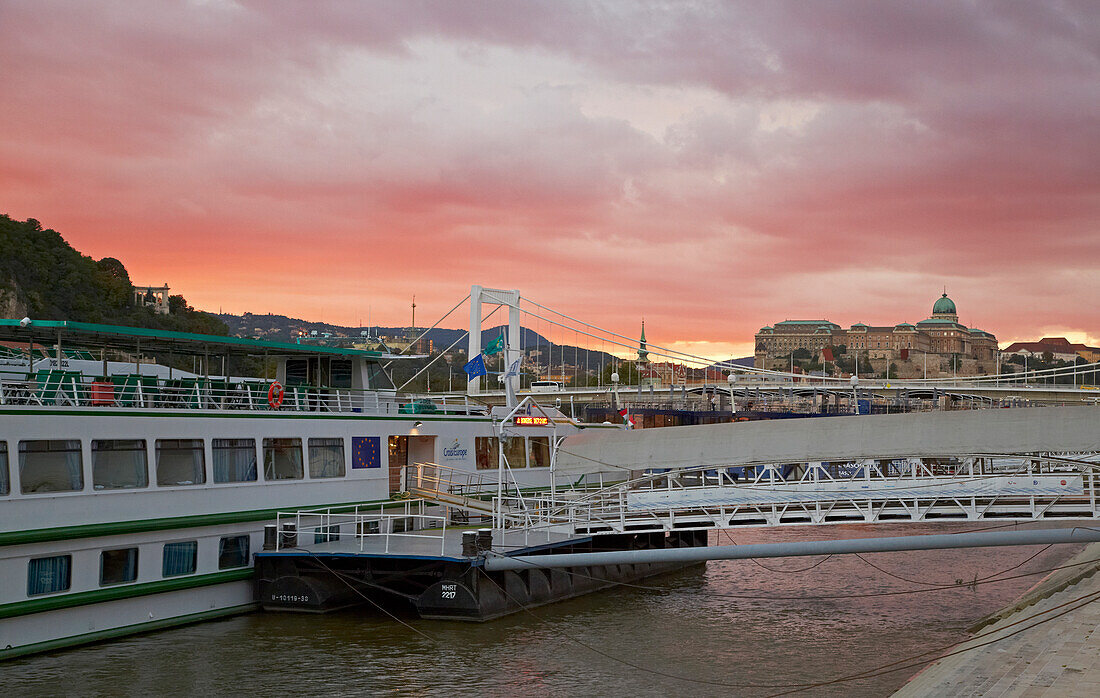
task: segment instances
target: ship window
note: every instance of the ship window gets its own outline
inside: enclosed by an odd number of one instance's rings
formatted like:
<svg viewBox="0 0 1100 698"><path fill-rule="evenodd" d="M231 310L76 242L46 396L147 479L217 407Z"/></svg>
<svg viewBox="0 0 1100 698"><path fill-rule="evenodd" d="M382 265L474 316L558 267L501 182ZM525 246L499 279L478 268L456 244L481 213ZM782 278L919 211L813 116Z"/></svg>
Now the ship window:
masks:
<svg viewBox="0 0 1100 698"><path fill-rule="evenodd" d="M285 366L286 378L285 382L287 386L309 385L309 363L308 359L286 359Z"/></svg>
<svg viewBox="0 0 1100 698"><path fill-rule="evenodd" d="M146 444L144 440L92 440L93 489L113 489L142 488L148 485Z"/></svg>
<svg viewBox="0 0 1100 698"><path fill-rule="evenodd" d="M60 555L51 557L31 559L28 564L27 592L29 596L53 593L68 590L71 585L71 555Z"/></svg>
<svg viewBox="0 0 1100 698"><path fill-rule="evenodd" d="M5 441L0 441L0 495L5 495L9 494L9 475L8 468L7 445Z"/></svg>
<svg viewBox="0 0 1100 698"><path fill-rule="evenodd" d="M205 482L205 460L202 439L158 439L155 444L156 456L157 485L162 487L171 486L180 486L201 484Z"/></svg>
<svg viewBox="0 0 1100 698"><path fill-rule="evenodd" d="M138 574L138 548L126 548L125 549L105 550L101 553L100 580L100 586L136 581Z"/></svg>
<svg viewBox="0 0 1100 698"><path fill-rule="evenodd" d="M257 479L255 439L212 439L212 446L214 483L223 483L255 481Z"/></svg>
<svg viewBox="0 0 1100 698"><path fill-rule="evenodd" d="M20 442L20 476L22 493L32 493L66 491L77 491L83 489L82 455L79 440L34 440Z"/></svg>
<svg viewBox="0 0 1100 698"><path fill-rule="evenodd" d="M183 541L185 542L166 543L163 548L162 576L166 577L190 574L195 572L197 564L197 541Z"/></svg>
<svg viewBox="0 0 1100 698"><path fill-rule="evenodd" d="M476 461L476 468L480 470L497 470L499 463L499 441L497 437L475 437Z"/></svg>
<svg viewBox="0 0 1100 698"><path fill-rule="evenodd" d="M309 477L314 478L324 478L343 477L345 474L344 447L342 438L310 438L308 442L309 452Z"/></svg>
<svg viewBox="0 0 1100 698"><path fill-rule="evenodd" d="M531 467L549 467L550 460L549 437L530 437L528 440L528 459Z"/></svg>
<svg viewBox="0 0 1100 698"><path fill-rule="evenodd" d="M334 388L352 388L352 360L331 360L330 365L330 386Z"/></svg>
<svg viewBox="0 0 1100 698"><path fill-rule="evenodd" d="M265 479L272 480L301 479L303 476L301 438L296 438L263 438Z"/></svg>
<svg viewBox="0 0 1100 698"><path fill-rule="evenodd" d="M526 467L525 439L520 436L514 436L509 438L505 437L504 454L508 467L515 469Z"/></svg>
<svg viewBox="0 0 1100 698"><path fill-rule="evenodd" d="M226 569L249 566L249 545L250 541L248 535L221 537L219 544L219 556L218 563L219 569Z"/></svg>

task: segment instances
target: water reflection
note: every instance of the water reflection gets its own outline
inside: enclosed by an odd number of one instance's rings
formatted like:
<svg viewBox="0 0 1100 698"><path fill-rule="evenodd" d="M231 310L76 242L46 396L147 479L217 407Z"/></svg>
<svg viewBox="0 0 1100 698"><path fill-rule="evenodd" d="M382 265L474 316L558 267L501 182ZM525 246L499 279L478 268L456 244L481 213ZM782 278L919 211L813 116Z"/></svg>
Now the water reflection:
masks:
<svg viewBox="0 0 1100 698"><path fill-rule="evenodd" d="M7 689L20 695L70 693L88 695L275 693L342 695L398 693L416 696L471 695L767 695L778 691L748 686L806 683L856 673L959 641L972 621L1001 607L1039 580L1041 576L937 592L875 596L858 595L925 589L930 585L985 577L1018 564L1037 552L1039 547L1002 548L873 554L865 557L881 571L854 556L717 562L646 582L660 590L620 588L545 607L481 625L409 619L430 641L368 608L325 616L259 613L10 662L1 667ZM911 526L898 524L873 527L843 526L736 531L737 544L801 540L938 533L972 529L965 525ZM805 695L884 695L918 671L917 667L877 677L815 689ZM1080 548L1056 545L1011 573L1018 574L1056 566ZM694 678L694 683L658 674Z"/></svg>

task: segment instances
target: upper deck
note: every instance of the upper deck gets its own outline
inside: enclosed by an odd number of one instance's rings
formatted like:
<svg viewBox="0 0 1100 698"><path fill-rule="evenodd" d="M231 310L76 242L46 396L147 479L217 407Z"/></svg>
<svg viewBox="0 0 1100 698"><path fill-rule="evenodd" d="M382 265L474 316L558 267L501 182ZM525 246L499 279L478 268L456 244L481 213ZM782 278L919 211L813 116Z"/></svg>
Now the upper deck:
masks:
<svg viewBox="0 0 1100 698"><path fill-rule="evenodd" d="M360 413L367 414L484 414L485 408L462 398L439 402L396 394L385 368L388 362L412 357L353 347L325 346L62 321L0 321L0 406L127 408L167 410L227 410ZM250 363L266 376L244 377L233 375L232 366ZM179 368L189 363L192 370Z"/></svg>

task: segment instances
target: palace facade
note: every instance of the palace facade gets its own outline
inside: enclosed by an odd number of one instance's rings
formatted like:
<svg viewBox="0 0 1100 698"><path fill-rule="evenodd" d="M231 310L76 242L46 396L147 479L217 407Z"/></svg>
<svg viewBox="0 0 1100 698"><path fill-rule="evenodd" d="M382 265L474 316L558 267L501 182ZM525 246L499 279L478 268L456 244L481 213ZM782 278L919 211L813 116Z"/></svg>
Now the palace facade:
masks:
<svg viewBox="0 0 1100 698"><path fill-rule="evenodd" d="M802 349L795 357L810 355L821 359L822 363L844 354L876 362L919 362L925 367L932 363L934 373L939 373L943 358L949 359L957 372L962 375L981 369L984 362L995 362L998 350L996 337L991 333L975 328L969 328L960 323L955 303L944 293L933 305L931 316L915 324L905 322L889 326L871 326L858 322L847 329L827 320L787 320L762 328L755 336L754 366L758 368L782 368L780 359L790 360L792 353ZM960 360L965 370L959 370Z"/></svg>

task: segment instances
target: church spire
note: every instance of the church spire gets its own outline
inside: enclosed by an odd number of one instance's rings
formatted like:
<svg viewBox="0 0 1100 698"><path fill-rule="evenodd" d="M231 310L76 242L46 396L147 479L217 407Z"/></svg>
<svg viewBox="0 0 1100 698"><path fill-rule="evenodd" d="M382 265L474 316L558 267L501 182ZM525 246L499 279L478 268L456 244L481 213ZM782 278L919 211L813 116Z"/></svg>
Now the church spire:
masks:
<svg viewBox="0 0 1100 698"><path fill-rule="evenodd" d="M649 363L645 332L644 320L643 318L641 327L640 346L638 352L638 363Z"/></svg>

